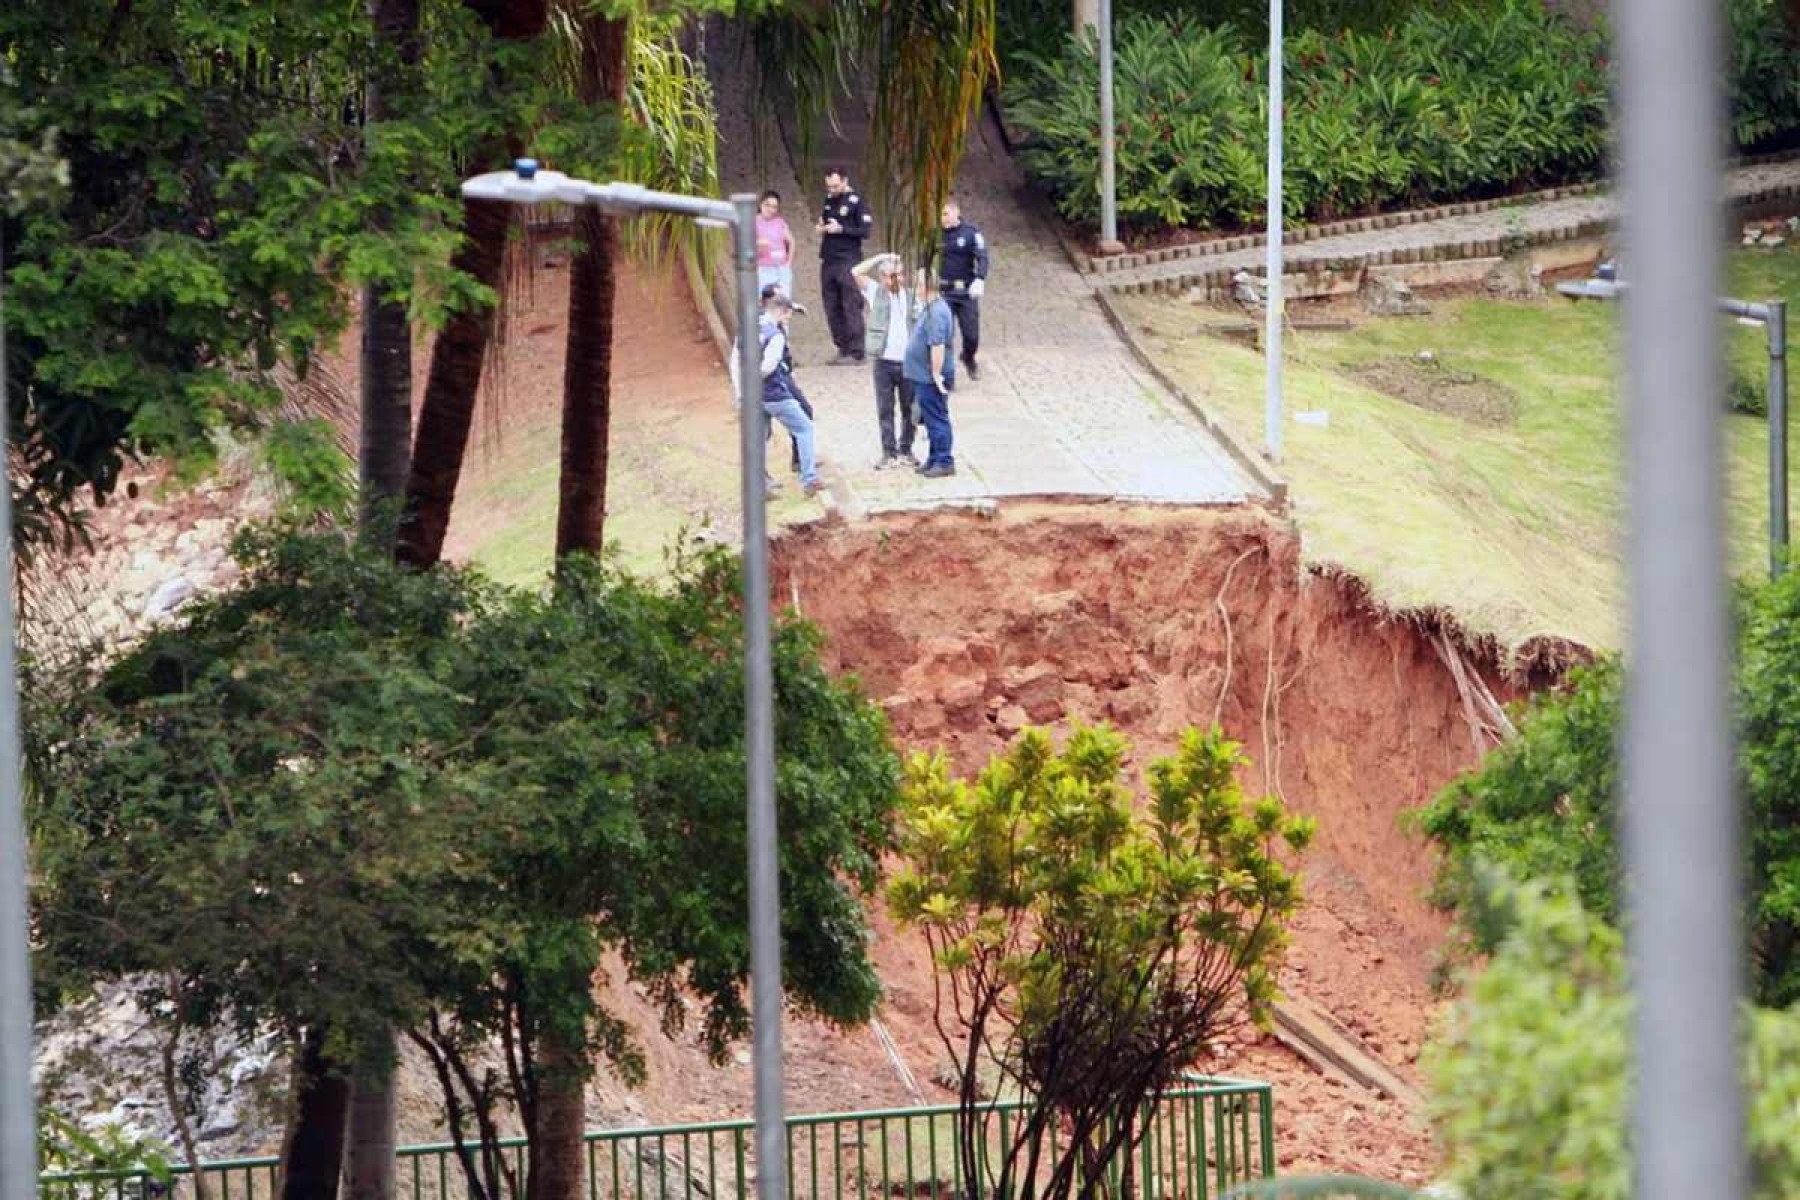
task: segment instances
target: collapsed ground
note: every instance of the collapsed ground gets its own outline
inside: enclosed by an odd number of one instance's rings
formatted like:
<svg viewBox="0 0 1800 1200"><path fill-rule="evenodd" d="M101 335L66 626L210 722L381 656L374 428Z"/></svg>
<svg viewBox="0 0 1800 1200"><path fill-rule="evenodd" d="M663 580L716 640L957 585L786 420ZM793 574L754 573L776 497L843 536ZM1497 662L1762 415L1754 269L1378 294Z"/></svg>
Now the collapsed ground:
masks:
<svg viewBox="0 0 1800 1200"><path fill-rule="evenodd" d="M1071 716L1112 722L1137 740L1139 763L1170 746L1183 727L1218 720L1251 756L1250 788L1276 791L1321 822L1320 843L1304 865L1308 904L1298 923L1286 990L1331 1013L1407 1083L1420 1084L1416 1061L1436 1005L1430 985L1445 927L1420 901L1429 864L1395 819L1475 760L1477 742L1457 672L1503 701L1550 676L1503 679L1491 647L1470 648L1428 618L1402 619L1369 603L1355 579L1308 570L1290 526L1257 513L1097 505L1012 504L990 516L954 512L792 527L778 542L776 596L822 626L832 667L856 673L889 710L898 741L909 750L941 746L972 771L1019 726ZM687 298L666 280L626 279L615 415L610 532L635 567L654 570L669 539L684 528L735 539L735 424L715 355ZM539 579L548 563L555 497L554 453L564 327L561 270L551 267L512 311L514 339L479 425L452 532L452 550L517 583ZM948 1100L930 1008L930 965L917 939L899 935L878 912L874 953L889 995L880 1030L839 1031L797 1020L787 1030L788 1095L794 1111L834 1111ZM1322 1075L1269 1036L1226 1042L1201 1069L1269 1080L1275 1085L1279 1160L1284 1171L1343 1170L1418 1183L1431 1177L1434 1154L1420 1116L1405 1104ZM715 1069L688 1040L663 1040L651 1005L626 986L610 987L608 1000L645 1035L651 1082L635 1093L604 1077L595 1082L590 1115L596 1126L715 1119L750 1111L748 1053ZM102 515L101 541L136 609L188 550L209 563L229 514L246 512L244 488L222 487L196 506L164 493L170 521L147 527L125 505ZM443 1135L433 1089L423 1071L408 1070L401 1138L427 1142ZM247 1128L218 1152L265 1149ZM343 389L354 396L354 357L338 360ZM198 573L200 591L230 578Z"/></svg>

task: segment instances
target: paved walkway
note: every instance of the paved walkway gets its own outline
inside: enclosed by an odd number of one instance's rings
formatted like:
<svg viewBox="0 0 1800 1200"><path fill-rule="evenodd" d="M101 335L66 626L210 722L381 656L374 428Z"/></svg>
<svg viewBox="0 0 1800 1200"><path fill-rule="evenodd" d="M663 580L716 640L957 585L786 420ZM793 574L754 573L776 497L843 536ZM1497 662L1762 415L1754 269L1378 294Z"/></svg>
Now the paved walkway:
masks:
<svg viewBox="0 0 1800 1200"><path fill-rule="evenodd" d="M874 471L880 450L870 366L827 367L833 351L819 301L818 252L812 225L823 182L800 184L776 134L766 137L772 163L760 173L754 161L745 86L732 48L715 53L713 62L722 126L721 169L728 190L776 188L799 245L795 288L812 313L793 322L798 377L816 407L824 477L852 515L1010 496L1079 496L1194 504L1228 504L1262 496L1260 490L1197 419L1143 370L1098 309L1090 282L1072 269L1052 234L1028 208L1014 167L987 120L972 138L956 186L965 214L985 231L993 250L992 274L982 305L981 380L971 383L960 372L951 400L958 474L949 479L925 480L908 471ZM827 131L820 162L859 161L853 128Z"/></svg>
<svg viewBox="0 0 1800 1200"><path fill-rule="evenodd" d="M1421 251L1514 237L1538 238L1574 226L1611 225L1618 216L1619 204L1614 193L1598 193L1555 200L1546 200L1379 229L1318 238L1284 245L1284 260L1360 259L1386 252ZM1090 277L1100 286L1117 286L1171 279L1222 269L1244 269L1259 277L1264 271L1265 249L1258 246L1214 255L1194 256ZM1800 158L1730 168L1722 194L1730 203L1742 202L1776 189L1800 189Z"/></svg>

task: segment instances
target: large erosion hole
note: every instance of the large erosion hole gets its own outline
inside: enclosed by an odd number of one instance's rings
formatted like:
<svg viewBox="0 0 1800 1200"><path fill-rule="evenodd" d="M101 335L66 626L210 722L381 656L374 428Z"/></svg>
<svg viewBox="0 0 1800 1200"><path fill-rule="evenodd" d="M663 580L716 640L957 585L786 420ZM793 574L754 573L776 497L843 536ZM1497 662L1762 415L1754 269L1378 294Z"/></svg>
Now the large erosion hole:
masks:
<svg viewBox="0 0 1800 1200"><path fill-rule="evenodd" d="M1033 504L989 514L940 512L796 529L777 544L774 593L825 630L830 665L854 673L889 712L897 740L908 749L944 748L963 771L975 770L1023 724L1105 720L1134 737L1140 762L1171 747L1184 727L1219 722L1252 758L1245 786L1274 793L1319 820L1319 838L1304 867L1308 905L1297 925L1284 990L1328 1011L1410 1082L1434 1006L1430 977L1446 928L1422 898L1433 866L1425 848L1400 829L1398 818L1477 760L1483 703L1509 700L1537 681L1507 678L1490 647L1470 646L1436 617L1384 614L1351 578L1305 569L1289 527L1257 513ZM1416 1114L1316 1075L1264 1038L1223 1048L1217 1069L1275 1079L1284 1168L1305 1164L1423 1180L1434 1161ZM914 1008L929 988L928 963L908 954L908 978L887 977L891 1005ZM884 972L902 962L889 946Z"/></svg>

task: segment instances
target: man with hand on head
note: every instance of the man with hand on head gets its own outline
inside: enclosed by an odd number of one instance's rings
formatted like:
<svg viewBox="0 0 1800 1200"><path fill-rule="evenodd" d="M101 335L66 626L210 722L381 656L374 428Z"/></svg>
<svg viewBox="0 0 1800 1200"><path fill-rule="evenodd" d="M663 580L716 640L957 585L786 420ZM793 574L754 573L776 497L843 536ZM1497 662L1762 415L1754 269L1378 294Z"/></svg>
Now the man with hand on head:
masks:
<svg viewBox="0 0 1800 1200"><path fill-rule="evenodd" d="M911 451L915 435L912 387L904 377L904 361L915 318L914 302L906 287L902 261L897 254L881 253L859 262L851 274L860 283L867 308L865 350L873 362L873 379L882 458L875 463L877 471L900 465L915 466Z"/></svg>
<svg viewBox="0 0 1800 1200"><path fill-rule="evenodd" d="M833 366L865 361L863 297L850 272L862 256L862 244L873 228L873 218L862 198L852 190L845 170L834 168L825 173L826 195L815 227L820 236L822 303L837 354Z"/></svg>

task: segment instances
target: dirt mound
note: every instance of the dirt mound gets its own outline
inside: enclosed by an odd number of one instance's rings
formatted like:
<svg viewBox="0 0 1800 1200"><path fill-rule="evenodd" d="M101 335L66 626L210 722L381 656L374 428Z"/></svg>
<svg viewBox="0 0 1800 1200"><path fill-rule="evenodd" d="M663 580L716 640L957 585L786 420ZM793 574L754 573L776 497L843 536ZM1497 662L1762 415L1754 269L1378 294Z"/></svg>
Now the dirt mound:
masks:
<svg viewBox="0 0 1800 1200"><path fill-rule="evenodd" d="M1475 424L1502 428L1515 422L1519 409L1518 397L1507 387L1469 371L1451 368L1439 360L1396 357L1365 364L1350 371L1351 375L1386 395L1421 408L1449 415Z"/></svg>
<svg viewBox="0 0 1800 1200"><path fill-rule="evenodd" d="M883 700L903 745L945 748L964 771L977 768L1021 726L1070 716L1111 722L1136 738L1139 763L1171 747L1184 727L1219 722L1253 759L1246 785L1275 793L1320 820L1320 838L1305 868L1309 905L1297 925L1288 988L1327 1008L1409 1081L1433 1008L1429 976L1445 925L1420 899L1430 874L1430 856L1396 827L1400 812L1423 801L1475 758L1465 705L1436 628L1373 611L1353 581L1303 571L1297 542L1287 527L1256 514L1042 505L1009 508L994 516L941 513L800 530L778 543L775 592L826 630L830 665L859 675L870 694ZM1322 1079L1270 1041L1251 1037L1208 1068L1275 1080L1283 1167L1345 1169L1416 1181L1427 1177L1433 1160L1428 1135L1402 1106ZM1504 701L1517 691L1491 664L1456 648L1466 670Z"/></svg>

